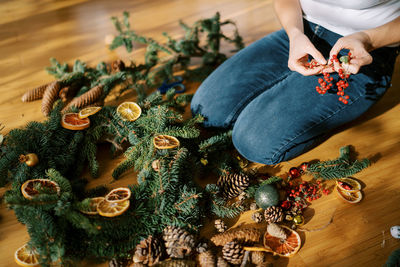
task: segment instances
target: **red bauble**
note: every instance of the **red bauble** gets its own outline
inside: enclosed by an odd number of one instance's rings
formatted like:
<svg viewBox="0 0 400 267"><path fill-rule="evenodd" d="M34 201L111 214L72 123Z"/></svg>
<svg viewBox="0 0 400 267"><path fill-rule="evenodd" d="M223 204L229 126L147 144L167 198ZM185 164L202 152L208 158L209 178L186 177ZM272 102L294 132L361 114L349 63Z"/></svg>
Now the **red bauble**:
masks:
<svg viewBox="0 0 400 267"><path fill-rule="evenodd" d="M291 178L295 179L299 177L300 177L301 174L298 168L294 167L292 167L291 169L290 167L289 173L291 177Z"/></svg>

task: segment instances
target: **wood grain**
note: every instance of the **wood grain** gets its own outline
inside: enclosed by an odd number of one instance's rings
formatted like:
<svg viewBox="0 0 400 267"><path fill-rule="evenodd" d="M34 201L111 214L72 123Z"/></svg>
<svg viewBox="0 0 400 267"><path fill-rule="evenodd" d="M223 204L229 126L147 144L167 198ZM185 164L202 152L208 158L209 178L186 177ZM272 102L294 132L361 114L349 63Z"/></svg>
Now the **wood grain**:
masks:
<svg viewBox="0 0 400 267"><path fill-rule="evenodd" d="M177 0L173 1L153 0L118 1L96 0L91 1L81 0L60 1L44 0L10 0L0 2L0 99L0 122L6 126L4 132L25 125L28 121L45 119L40 111L40 101L21 103L21 97L25 91L53 80L43 69L49 65L49 57L56 57L59 61L71 63L78 58L93 66L102 60L109 62L117 58L140 61L143 56L143 47L137 46L132 54L128 54L122 49L110 52L104 43L105 35L114 33L109 17L122 14L124 10L130 11L133 28L139 33L163 41L162 32L168 32L175 37L183 34L177 23L180 18L189 24L200 18L208 17L219 11L224 19L229 18L236 21L246 45L279 28L270 0L202 0ZM393 85L381 101L359 119L335 131L330 138L319 146L294 160L271 167L265 166L262 170L275 174L284 174L290 167L315 159L325 160L337 157L339 148L350 143L355 147L360 157L371 157L375 160L372 166L355 177L365 184L363 201L355 206L341 202L333 193L315 201L306 213L307 228L317 228L326 223L335 210L334 222L321 232L302 233L304 244L298 254L289 259L274 259L274 266L381 266L392 251L400 246L400 242L391 237L389 232L390 226L400 224L400 180L397 173L400 161L400 123L399 117L400 80L398 59L393 80ZM14 251L29 239L25 227L18 222L13 214L3 203L0 209L0 266L16 266L13 259ZM101 148L99 153L101 164L101 177L91 182L91 186L110 182L112 170L123 158L110 159L105 149ZM251 212L246 212L239 218L227 222L229 226L250 223ZM134 173L128 173L124 178L112 184L111 187L135 183ZM215 232L210 224L203 231L203 235L209 236ZM195 91L198 84L193 84L190 90ZM93 266L90 262L80 266ZM0 196L6 191L2 188ZM383 237L386 243L382 247Z"/></svg>

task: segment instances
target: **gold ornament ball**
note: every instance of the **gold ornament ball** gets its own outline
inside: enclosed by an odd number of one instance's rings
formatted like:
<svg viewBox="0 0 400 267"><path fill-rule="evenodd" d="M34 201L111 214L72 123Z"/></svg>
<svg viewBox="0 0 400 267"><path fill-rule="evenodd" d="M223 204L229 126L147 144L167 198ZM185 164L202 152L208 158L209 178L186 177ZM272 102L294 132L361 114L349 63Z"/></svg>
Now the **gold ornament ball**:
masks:
<svg viewBox="0 0 400 267"><path fill-rule="evenodd" d="M19 159L21 163L22 162L25 162L26 165L30 167L32 167L38 164L39 162L38 156L34 153L29 153L25 155L20 155Z"/></svg>
<svg viewBox="0 0 400 267"><path fill-rule="evenodd" d="M301 215L297 215L293 218L293 222L298 226L303 225L304 223L304 217Z"/></svg>

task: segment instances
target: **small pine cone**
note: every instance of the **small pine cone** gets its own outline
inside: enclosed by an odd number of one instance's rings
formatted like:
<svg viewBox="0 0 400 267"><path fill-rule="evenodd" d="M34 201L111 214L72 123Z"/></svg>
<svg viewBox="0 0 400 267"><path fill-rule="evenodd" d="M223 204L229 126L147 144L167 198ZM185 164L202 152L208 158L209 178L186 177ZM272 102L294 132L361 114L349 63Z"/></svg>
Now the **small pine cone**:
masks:
<svg viewBox="0 0 400 267"><path fill-rule="evenodd" d="M246 192L243 192L239 194L238 199L239 201L243 201L247 199L248 198L248 194L247 196Z"/></svg>
<svg viewBox="0 0 400 267"><path fill-rule="evenodd" d="M172 226L167 226L163 232L163 238L165 242L165 245L167 253L171 258L176 258L181 259L191 254L195 246L195 241L193 236L186 231L180 228Z"/></svg>
<svg viewBox="0 0 400 267"><path fill-rule="evenodd" d="M257 223L261 223L263 220L263 216L261 212L257 212L253 213L251 217L253 221L255 221Z"/></svg>
<svg viewBox="0 0 400 267"><path fill-rule="evenodd" d="M260 251L253 251L251 254L251 262L256 265L258 265L264 263L266 260L266 256L264 252Z"/></svg>
<svg viewBox="0 0 400 267"><path fill-rule="evenodd" d="M224 245L223 249L222 247L223 258L230 263L238 265L241 264L242 261L244 257L244 252L243 245L236 241L232 241Z"/></svg>
<svg viewBox="0 0 400 267"><path fill-rule="evenodd" d="M254 202L250 204L250 210L257 210L258 208L257 204L258 203Z"/></svg>
<svg viewBox="0 0 400 267"><path fill-rule="evenodd" d="M248 176L243 174L235 173L223 175L218 179L217 184L220 189L220 191L225 198L232 198L236 197L240 194L249 186L250 180Z"/></svg>
<svg viewBox="0 0 400 267"><path fill-rule="evenodd" d="M159 239L154 238L150 235L147 239L144 239L136 246L134 255L133 260L136 263L142 263L151 266L159 262L159 261L162 256L163 248L162 244Z"/></svg>
<svg viewBox="0 0 400 267"><path fill-rule="evenodd" d="M214 267L216 266L215 262L215 258L211 250L206 250L208 251L203 252L199 254L198 254L197 258L198 264L200 267Z"/></svg>
<svg viewBox="0 0 400 267"><path fill-rule="evenodd" d="M116 60L112 62L111 67L113 72L119 72L124 70L125 69L125 65L123 61L121 60Z"/></svg>
<svg viewBox="0 0 400 267"><path fill-rule="evenodd" d="M123 258L113 258L113 259L109 261L109 267L126 267L130 266L131 267L142 267L139 265L133 265L132 261L131 259ZM146 265L141 265L144 266Z"/></svg>
<svg viewBox="0 0 400 267"><path fill-rule="evenodd" d="M214 224L217 231L221 233L225 232L227 228L227 227L223 220L219 219L215 220Z"/></svg>
<svg viewBox="0 0 400 267"><path fill-rule="evenodd" d="M229 267L229 264L222 258L224 257L218 256L217 259L217 267Z"/></svg>
<svg viewBox="0 0 400 267"><path fill-rule="evenodd" d="M132 264L128 266L130 267L146 267L147 265L140 263L132 263Z"/></svg>
<svg viewBox="0 0 400 267"><path fill-rule="evenodd" d="M262 234L260 230L253 228L235 228L221 234L218 234L212 237L211 240L216 246L223 246L227 243L232 241L235 240L239 241L244 244L250 244L259 243Z"/></svg>
<svg viewBox="0 0 400 267"><path fill-rule="evenodd" d="M161 267L195 267L196 265L196 263L194 261L190 260L179 260L176 259L172 260L165 260L161 262L154 266Z"/></svg>
<svg viewBox="0 0 400 267"><path fill-rule="evenodd" d="M91 104L95 103L101 96L103 92L103 86L101 85L97 85L85 93L73 99L64 109L65 110L73 106L77 108L82 108Z"/></svg>
<svg viewBox="0 0 400 267"><path fill-rule="evenodd" d="M22 102L29 102L37 100L42 98L44 93L46 89L51 83L48 83L29 90L21 97Z"/></svg>
<svg viewBox="0 0 400 267"><path fill-rule="evenodd" d="M43 94L42 101L42 105L41 109L42 113L46 116L48 116L53 107L54 102L57 100L59 91L60 89L60 83L56 81L54 81L47 86L46 89Z"/></svg>
<svg viewBox="0 0 400 267"><path fill-rule="evenodd" d="M264 213L265 219L268 223L272 223L281 222L283 219L283 212L281 207L277 206L272 206L268 208L267 208Z"/></svg>
<svg viewBox="0 0 400 267"><path fill-rule="evenodd" d="M209 247L207 242L202 242L204 241L200 242L199 242L196 247L196 252L198 253L202 253L207 251Z"/></svg>

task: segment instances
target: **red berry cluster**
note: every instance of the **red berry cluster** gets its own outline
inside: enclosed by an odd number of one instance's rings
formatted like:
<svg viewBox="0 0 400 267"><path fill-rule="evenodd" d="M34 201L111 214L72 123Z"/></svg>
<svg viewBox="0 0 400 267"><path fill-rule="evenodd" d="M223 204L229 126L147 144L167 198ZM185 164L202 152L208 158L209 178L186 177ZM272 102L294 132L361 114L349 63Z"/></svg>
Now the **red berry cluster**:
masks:
<svg viewBox="0 0 400 267"><path fill-rule="evenodd" d="M336 84L338 90L337 94L339 97L339 101L345 104L349 103L348 102L349 96L345 94L344 90L350 85L347 80L350 76L349 74L344 72L344 70L341 66L338 71L338 76L339 74L340 80ZM316 86L316 91L320 94L324 94L333 87L333 79L328 72L323 72L323 78L318 78L318 82L320 86ZM336 64L340 64L338 59L336 55L333 55L328 66L327 64L324 68L332 68ZM311 60L306 66L312 69L318 66L320 66L315 60ZM351 54L349 51L348 56L342 57L346 59L347 63L351 58Z"/></svg>
<svg viewBox="0 0 400 267"><path fill-rule="evenodd" d="M295 179L300 177L302 173L306 171L309 163L302 163L298 168L294 167L290 168L288 177L289 181L284 188L287 194L287 200L282 202L281 207L287 209L293 205L301 209L308 207L311 201L321 198L321 190L324 195L328 195L331 190L323 188L320 180L315 182L311 181L310 182L304 181L291 181L291 179Z"/></svg>

